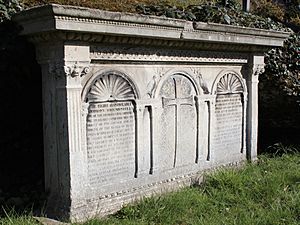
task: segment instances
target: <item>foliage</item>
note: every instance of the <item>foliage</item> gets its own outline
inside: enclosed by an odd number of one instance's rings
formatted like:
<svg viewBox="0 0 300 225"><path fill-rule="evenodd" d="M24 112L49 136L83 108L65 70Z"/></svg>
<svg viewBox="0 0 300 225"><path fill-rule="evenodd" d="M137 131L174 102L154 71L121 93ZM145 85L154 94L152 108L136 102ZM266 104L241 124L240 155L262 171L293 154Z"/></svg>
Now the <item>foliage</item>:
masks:
<svg viewBox="0 0 300 225"><path fill-rule="evenodd" d="M283 47L274 49L267 53L265 59L266 64L264 73L260 75L259 92L259 135L260 145L266 147L266 144L271 144L281 142L292 144L299 144L300 118L300 109L299 105L300 95L300 89L299 85L300 77L299 65L300 61L300 54L299 33L297 34L292 34L290 38L285 42ZM275 20L282 22L296 32L300 31L300 0L285 1L280 4L270 0L252 0L252 13L260 15L264 17L270 17ZM274 150L276 148L269 148L268 151Z"/></svg>
<svg viewBox="0 0 300 225"><path fill-rule="evenodd" d="M263 16L272 18L274 20L284 22L282 23L293 25L300 26L300 0L298 0L286 1L283 5L283 3L280 4L271 0L252 0L251 3L251 7L252 5L251 11L255 14Z"/></svg>
<svg viewBox="0 0 300 225"><path fill-rule="evenodd" d="M273 49L268 52L265 57L265 72L259 76L259 122L259 136L260 144L266 147L266 143L273 144L273 143L282 142L288 144L300 144L299 136L300 128L300 106L299 108L300 93L300 38L299 34L292 34L290 38L284 42L284 46L279 48Z"/></svg>
<svg viewBox="0 0 300 225"><path fill-rule="evenodd" d="M251 1L251 11L256 14L259 15L266 17L269 17L275 20L279 21L283 21L285 13L284 9L281 4L280 6L278 3L275 3L270 0L255 0Z"/></svg>
<svg viewBox="0 0 300 225"><path fill-rule="evenodd" d="M267 148L267 150L268 154L272 154L274 156L280 156L284 154L296 154L298 151L300 154L300 148L296 146L292 145L285 145L281 143L275 143Z"/></svg>
<svg viewBox="0 0 300 225"><path fill-rule="evenodd" d="M193 21L211 22L258 28L264 29L283 30L287 30L279 23L275 22L268 18L266 19L259 16L240 11L240 5L234 0L221 0L208 2L203 0L190 0L186 1L180 0L104 0L100 1L96 0L85 1L75 0L21 0L22 4L27 8L28 7L50 3L54 3L70 5L81 6L104 9L106 10L117 11L136 12L148 15L153 15L164 16L174 18L185 19ZM1 18L9 18L14 13L22 9L21 5L19 4L18 0L0 0ZM297 20L296 16L293 20Z"/></svg>
<svg viewBox="0 0 300 225"><path fill-rule="evenodd" d="M264 82L272 82L272 87L278 88L282 90L289 95L298 96L300 97L300 34L292 34L289 39L284 42L284 46L280 48L273 49L266 54L265 59L266 66L265 67L265 71L263 75L261 80Z"/></svg>
<svg viewBox="0 0 300 225"><path fill-rule="evenodd" d="M136 3L141 2L145 4L159 4L160 0L83 0L85 1L79 0L19 0L24 4L26 8L35 6L39 5L43 5L51 3L67 5L79 6L93 8L112 11L131 12L135 12Z"/></svg>
<svg viewBox="0 0 300 225"><path fill-rule="evenodd" d="M299 88L300 76L299 66L300 58L299 52L300 54L299 34L292 34L290 38L285 42L283 47L274 49L267 53L265 59L265 72L260 77L260 121L263 121L263 126L260 127L260 134L267 132L265 136L269 136L273 133L277 136L275 133L274 128L280 128L282 129L277 131L283 133L283 129L291 128L295 129L299 128L300 118L300 110L297 101L299 101L300 87ZM299 17L299 0L294 0L287 4L278 4L270 0L252 0L252 12L265 17L270 17L277 21L281 21L295 30L299 29L299 27L297 28ZM295 7L295 11L290 11L291 7Z"/></svg>
<svg viewBox="0 0 300 225"><path fill-rule="evenodd" d="M90 1L83 0L85 1L79 0L19 0L27 7L31 7L39 5L43 5L51 3L53 3L65 5L70 5L86 7L94 8L113 11L130 12L135 12L135 8L137 4L147 4L156 5L161 4L174 5L182 7L185 7L189 5L199 4L207 1L205 0L88 0ZM211 0L214 1L216 0Z"/></svg>
<svg viewBox="0 0 300 225"><path fill-rule="evenodd" d="M10 19L10 18L13 14L22 10L22 7L19 1L20 0L0 0L0 22Z"/></svg>
<svg viewBox="0 0 300 225"><path fill-rule="evenodd" d="M293 0L295 1L291 1L289 5L287 7L285 17L286 22L293 23L298 26L300 26L300 0Z"/></svg>
<svg viewBox="0 0 300 225"><path fill-rule="evenodd" d="M264 29L280 30L287 31L289 30L283 26L283 25L277 22L273 21L269 18L265 18L245 12L241 11L240 5L233 0L228 0L226 1L194 5L187 6L186 8L169 5L150 5L140 4L136 9L138 13L149 15L163 16L180 19L184 19L192 21L210 22L249 27Z"/></svg>

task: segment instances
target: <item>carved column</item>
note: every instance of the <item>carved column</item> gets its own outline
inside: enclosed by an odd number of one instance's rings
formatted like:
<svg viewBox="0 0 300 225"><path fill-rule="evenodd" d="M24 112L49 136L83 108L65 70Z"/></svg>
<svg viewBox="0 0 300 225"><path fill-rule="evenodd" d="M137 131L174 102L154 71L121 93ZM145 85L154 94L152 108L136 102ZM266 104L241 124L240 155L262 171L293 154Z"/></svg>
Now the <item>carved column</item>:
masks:
<svg viewBox="0 0 300 225"><path fill-rule="evenodd" d="M209 113L209 129L208 134L209 132L208 139L208 155L207 160L213 163L215 162L215 153L216 149L211 146L214 146L214 140L215 132L216 120L215 107L216 99L216 95L212 94L210 97L210 101L208 101L209 107L208 105Z"/></svg>
<svg viewBox="0 0 300 225"><path fill-rule="evenodd" d="M199 162L203 157L202 143L203 143L202 139L203 135L201 135L202 130L201 127L200 123L202 115L202 113L201 115L203 105L201 101L200 100L200 96L195 96L196 101L197 113L197 143L196 158L195 163L197 163L198 165Z"/></svg>
<svg viewBox="0 0 300 225"><path fill-rule="evenodd" d="M144 108L146 108L137 101L136 102L135 112L136 118L136 127L135 150L136 159L135 160L136 167L135 172L135 177L139 177L143 174L145 173L145 168L144 170L145 162L145 158L144 160L145 155L143 151L143 116Z"/></svg>
<svg viewBox="0 0 300 225"><path fill-rule="evenodd" d="M205 162L209 161L210 151L210 147L209 143L210 137L210 117L211 119L210 112L210 100L208 96L211 96L209 95L198 95L200 96L196 96L198 112L198 137L197 154L196 163Z"/></svg>
<svg viewBox="0 0 300 225"><path fill-rule="evenodd" d="M55 44L48 43L39 45L37 49L37 54L38 60L42 66L43 80L43 96L44 136L45 168L45 182L46 190L49 194L47 206L47 211L48 215L56 215L73 216L73 209L78 208L84 203L85 196L87 172L86 171L86 152L82 148L83 144L82 140L83 134L82 124L81 79L89 70L89 46L83 45L76 45L59 43Z"/></svg>
<svg viewBox="0 0 300 225"><path fill-rule="evenodd" d="M249 58L248 63L245 67L243 71L244 75L247 80L248 97L247 108L247 119L246 117L247 123L246 131L247 147L247 158L253 161L257 159L257 153L258 119L258 83L259 73L263 72L264 66L264 55L251 55Z"/></svg>
<svg viewBox="0 0 300 225"><path fill-rule="evenodd" d="M159 119L162 113L162 101L161 103L160 99L154 99L152 106L152 116L151 114L152 120L152 135L153 133L152 139L153 147L152 145L151 160L151 164L152 168L151 169L151 173L154 174L159 173L160 170L159 165L161 148L160 143L159 144L160 139L159 135L161 131L160 128L160 121Z"/></svg>
<svg viewBox="0 0 300 225"><path fill-rule="evenodd" d="M245 155L246 157L247 155L247 150L246 152L247 146L247 139L246 135L247 131L246 129L247 119L247 112L246 108L247 110L248 98L248 93L244 91L242 101L243 99L243 120L242 137L242 144L241 153Z"/></svg>

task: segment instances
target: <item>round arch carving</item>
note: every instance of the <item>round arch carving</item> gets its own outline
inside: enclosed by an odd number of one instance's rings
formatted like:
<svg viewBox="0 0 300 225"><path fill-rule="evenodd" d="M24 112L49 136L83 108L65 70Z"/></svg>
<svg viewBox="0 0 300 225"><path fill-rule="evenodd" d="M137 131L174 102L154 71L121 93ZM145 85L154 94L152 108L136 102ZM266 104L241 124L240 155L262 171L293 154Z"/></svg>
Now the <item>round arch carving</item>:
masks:
<svg viewBox="0 0 300 225"><path fill-rule="evenodd" d="M110 71L105 71L94 76L87 82L83 91L82 96L82 100L85 102L100 102L109 101L128 100L132 100L138 98L139 96L136 86L132 80L128 76L121 72L109 70Z"/></svg>
<svg viewBox="0 0 300 225"><path fill-rule="evenodd" d="M176 77L183 76L181 77L187 81L188 81L192 84L192 88L193 88L196 96L197 94L198 96L199 92L196 81L194 80L192 76L185 72L179 71L171 71L164 75L160 80L155 91L155 97L159 97L161 94L161 90L165 85L165 84L169 78L170 79L173 76L178 76Z"/></svg>
<svg viewBox="0 0 300 225"><path fill-rule="evenodd" d="M230 71L226 71L228 72L223 72L218 75L213 85L212 92L212 93L217 94L227 94L242 93L246 92L246 85L245 85L243 80L240 75L239 76L236 72Z"/></svg>

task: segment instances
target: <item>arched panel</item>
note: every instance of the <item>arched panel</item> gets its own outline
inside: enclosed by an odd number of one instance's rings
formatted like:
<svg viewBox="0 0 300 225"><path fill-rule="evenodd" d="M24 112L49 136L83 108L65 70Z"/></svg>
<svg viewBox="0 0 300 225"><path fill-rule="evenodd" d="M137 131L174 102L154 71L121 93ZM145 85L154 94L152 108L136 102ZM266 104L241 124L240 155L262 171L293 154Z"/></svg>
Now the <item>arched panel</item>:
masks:
<svg viewBox="0 0 300 225"><path fill-rule="evenodd" d="M229 161L237 157L242 153L244 144L244 115L245 110L244 97L244 86L240 77L233 73L227 73L221 76L216 84L216 92L215 115L216 122L215 143L215 148L217 152L216 156Z"/></svg>
<svg viewBox="0 0 300 225"><path fill-rule="evenodd" d="M242 83L240 78L235 74L231 73L228 73L223 76L222 76L217 84L217 94L227 94L240 93L244 92L243 84Z"/></svg>
<svg viewBox="0 0 300 225"><path fill-rule="evenodd" d="M211 93L216 94L236 93L240 93L247 92L247 89L245 83L243 79L239 74L234 71L228 70L230 71L224 70L226 71L222 71L216 78L213 84Z"/></svg>
<svg viewBox="0 0 300 225"><path fill-rule="evenodd" d="M87 96L87 100L88 102L92 102L99 101L97 102L108 101L112 101L134 99L135 97L133 89L127 80L126 81L123 77L113 74L106 74L97 78L94 82Z"/></svg>
<svg viewBox="0 0 300 225"><path fill-rule="evenodd" d="M159 81L154 91L154 96L159 98L160 97L161 97L163 89L165 89L167 88L166 83L170 78L171 77L175 75L179 75L183 78L183 82L188 81L188 83L192 86L190 86L195 93L193 94L195 95L199 95L200 93L199 89L198 89L196 80L191 75L184 71L172 70L170 71L168 71Z"/></svg>
<svg viewBox="0 0 300 225"><path fill-rule="evenodd" d="M139 99L139 92L135 83L127 75L122 72L113 70L104 70L98 72L89 79L85 85L82 92L82 100L85 102L91 101L120 100L124 98L129 99Z"/></svg>
<svg viewBox="0 0 300 225"><path fill-rule="evenodd" d="M196 95L196 91L192 82L185 76L181 74L174 74L165 79L158 94L162 97L162 111L160 119L161 131L160 139L161 153L160 161L161 165L160 167L166 169L171 169L175 167L187 166L195 163L196 155L197 131L197 114L194 97Z"/></svg>
<svg viewBox="0 0 300 225"><path fill-rule="evenodd" d="M90 187L94 189L107 186L108 191L117 182L133 179L136 171L135 165L136 137L136 119L134 102L135 96L134 89L128 80L115 72L113 73L106 73L97 77L92 83L88 91L87 91L85 100L88 105L88 112L86 118L86 136L88 163L88 175L90 183Z"/></svg>

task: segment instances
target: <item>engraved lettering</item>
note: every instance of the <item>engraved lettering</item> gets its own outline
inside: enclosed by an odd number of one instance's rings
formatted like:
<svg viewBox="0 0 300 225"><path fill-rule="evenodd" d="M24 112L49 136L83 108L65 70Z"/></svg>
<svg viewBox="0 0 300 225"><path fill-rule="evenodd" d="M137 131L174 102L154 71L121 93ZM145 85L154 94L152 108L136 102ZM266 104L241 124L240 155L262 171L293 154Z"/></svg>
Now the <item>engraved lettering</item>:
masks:
<svg viewBox="0 0 300 225"><path fill-rule="evenodd" d="M112 182L115 180L122 180L134 177L135 141L134 108L132 102L128 101L118 102L94 103L90 104L87 119L87 139L88 161L88 169L90 185L96 187L105 183Z"/></svg>
<svg viewBox="0 0 300 225"><path fill-rule="evenodd" d="M226 151L235 152L237 153L240 152L242 144L242 131L243 123L242 94L227 94L225 95L219 95L217 96L215 112L216 114L216 134L215 139L216 149L226 149Z"/></svg>

